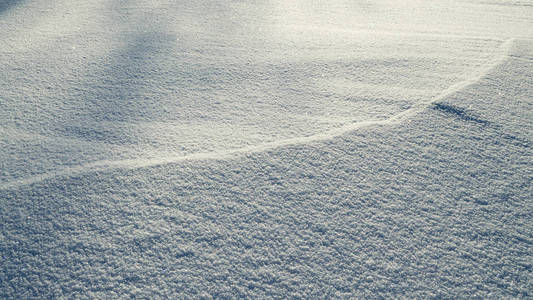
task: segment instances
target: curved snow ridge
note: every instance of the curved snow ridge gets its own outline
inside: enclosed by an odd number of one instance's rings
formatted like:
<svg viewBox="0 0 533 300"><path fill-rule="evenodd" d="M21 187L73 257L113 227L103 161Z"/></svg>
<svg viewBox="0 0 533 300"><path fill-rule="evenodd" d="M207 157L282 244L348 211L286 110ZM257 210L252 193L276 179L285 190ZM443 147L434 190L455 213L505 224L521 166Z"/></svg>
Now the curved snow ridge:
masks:
<svg viewBox="0 0 533 300"><path fill-rule="evenodd" d="M391 123L404 121L419 113L435 102L440 101L478 82L486 76L491 70L500 65L510 56L512 46L513 46L515 39L512 38L504 41L497 50L500 54L488 62L476 72L467 77L468 78L449 87L443 91L438 95L430 100L417 103L413 107L398 114L388 119Z"/></svg>
<svg viewBox="0 0 533 300"><path fill-rule="evenodd" d="M376 126L383 126L397 124L407 120L428 108L432 103L440 101L478 82L490 72L494 68L501 64L509 57L511 48L515 39L508 39L501 44L497 51L499 54L495 58L488 62L476 72L464 80L451 86L432 99L419 103L412 107L402 112L387 119L366 121L350 123L338 128L321 133L309 136L290 138L258 145L249 146L237 149L217 151L202 153L197 153L181 156L169 156L153 158L139 158L119 160L102 160L33 176L0 184L0 190L11 189L40 182L57 177L72 176L79 174L115 169L134 169L187 161L210 160L219 160L235 158L247 154L262 152L285 146L304 144L331 139L361 128Z"/></svg>
<svg viewBox="0 0 533 300"><path fill-rule="evenodd" d="M307 26L300 25L302 26L292 26L300 30L325 31L339 33L360 33L372 35L400 36L405 37L428 37L448 39L466 39L488 41L496 41L504 43L507 40L503 38L479 35L472 35L456 34L440 32L411 32L390 30L368 29L351 29L335 27L312 26L306 25Z"/></svg>

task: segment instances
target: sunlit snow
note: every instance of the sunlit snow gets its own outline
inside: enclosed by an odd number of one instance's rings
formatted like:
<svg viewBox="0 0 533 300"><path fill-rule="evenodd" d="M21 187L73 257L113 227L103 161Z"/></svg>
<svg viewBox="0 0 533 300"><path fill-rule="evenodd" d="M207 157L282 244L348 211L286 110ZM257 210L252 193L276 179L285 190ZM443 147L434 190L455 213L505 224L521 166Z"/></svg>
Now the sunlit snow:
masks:
<svg viewBox="0 0 533 300"><path fill-rule="evenodd" d="M247 297L303 298L402 297L413 298L532 297L533 180L533 2L513 0L304 1L36 0L0 0L0 296L9 298L88 297L114 298L119 296L216 298Z"/></svg>

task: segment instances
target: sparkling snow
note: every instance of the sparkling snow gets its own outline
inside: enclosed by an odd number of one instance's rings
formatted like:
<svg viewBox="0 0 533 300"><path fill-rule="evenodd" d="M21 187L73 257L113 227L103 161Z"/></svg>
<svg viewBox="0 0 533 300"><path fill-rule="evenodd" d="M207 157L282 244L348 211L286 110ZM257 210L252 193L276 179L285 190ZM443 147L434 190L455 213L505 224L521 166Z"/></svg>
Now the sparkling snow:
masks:
<svg viewBox="0 0 533 300"><path fill-rule="evenodd" d="M481 0L395 1L203 1L137 0L130 1L0 0L0 298L59 297L117 298L130 296L154 298L391 298L533 298L533 3L526 1Z"/></svg>

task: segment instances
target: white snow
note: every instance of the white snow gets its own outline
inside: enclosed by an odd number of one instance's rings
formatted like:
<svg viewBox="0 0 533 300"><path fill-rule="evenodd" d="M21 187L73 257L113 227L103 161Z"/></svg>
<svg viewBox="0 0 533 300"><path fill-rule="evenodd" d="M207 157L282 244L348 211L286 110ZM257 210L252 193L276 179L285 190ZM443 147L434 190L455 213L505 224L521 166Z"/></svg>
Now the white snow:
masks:
<svg viewBox="0 0 533 300"><path fill-rule="evenodd" d="M533 164L531 146L533 135L533 5L525 1L385 1L246 1L234 2L146 0L122 1L0 1L0 297L164 297L345 298L362 297L527 298L532 296L533 210Z"/></svg>

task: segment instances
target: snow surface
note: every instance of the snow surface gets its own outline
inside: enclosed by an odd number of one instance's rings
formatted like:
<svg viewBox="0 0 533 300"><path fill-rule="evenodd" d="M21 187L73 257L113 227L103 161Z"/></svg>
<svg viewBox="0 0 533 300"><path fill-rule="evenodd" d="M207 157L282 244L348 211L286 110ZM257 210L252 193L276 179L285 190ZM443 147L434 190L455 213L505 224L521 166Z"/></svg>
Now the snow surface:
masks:
<svg viewBox="0 0 533 300"><path fill-rule="evenodd" d="M533 3L526 1L384 1L242 1L98 0L85 2L60 0L0 1L0 298L96 297L289 298L375 298L388 297L427 298L532 298L533 292Z"/></svg>

